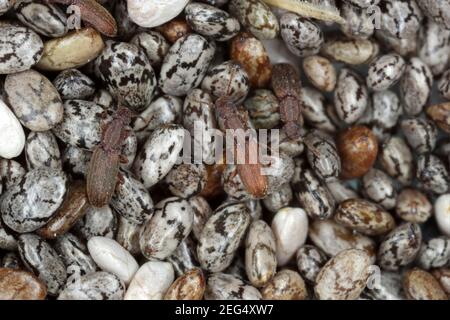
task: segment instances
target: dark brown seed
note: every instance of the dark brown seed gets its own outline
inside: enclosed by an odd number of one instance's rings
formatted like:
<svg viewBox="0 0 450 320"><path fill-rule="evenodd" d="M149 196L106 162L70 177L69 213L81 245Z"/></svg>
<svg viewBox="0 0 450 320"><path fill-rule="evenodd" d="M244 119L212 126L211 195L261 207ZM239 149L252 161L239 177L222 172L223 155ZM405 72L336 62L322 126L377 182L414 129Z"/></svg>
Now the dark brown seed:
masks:
<svg viewBox="0 0 450 320"><path fill-rule="evenodd" d="M86 212L86 210L89 205L86 193L86 189L84 181L77 181L72 184L64 201L61 206L49 222L43 227L36 232L43 237L49 239L53 239L67 232Z"/></svg>
<svg viewBox="0 0 450 320"><path fill-rule="evenodd" d="M174 19L157 28L158 31L162 33L165 38L171 43L174 43L179 39L188 34L192 32L192 31L185 19L184 19L178 18L180 19Z"/></svg>
<svg viewBox="0 0 450 320"><path fill-rule="evenodd" d="M341 159L342 166L342 170L341 174L342 178L347 179L357 178L362 176L368 172L373 165L377 157L378 151L378 143L376 137L370 129L364 126L354 126L340 133L337 140L337 147L339 155Z"/></svg>

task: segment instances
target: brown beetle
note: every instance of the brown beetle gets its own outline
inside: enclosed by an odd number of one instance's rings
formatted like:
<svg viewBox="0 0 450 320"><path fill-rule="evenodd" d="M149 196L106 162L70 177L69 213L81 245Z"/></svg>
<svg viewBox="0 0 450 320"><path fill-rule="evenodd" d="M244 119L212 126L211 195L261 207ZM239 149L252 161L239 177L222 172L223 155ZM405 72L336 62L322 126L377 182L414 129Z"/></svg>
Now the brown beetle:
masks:
<svg viewBox="0 0 450 320"><path fill-rule="evenodd" d="M280 113L281 119L285 124L283 128L289 139L295 139L301 136L300 127L303 121L301 111L301 83L298 74L291 64L284 63L273 65L271 85L275 94L280 101Z"/></svg>
<svg viewBox="0 0 450 320"><path fill-rule="evenodd" d="M255 149L254 146L259 143L254 138L250 137L245 145L241 145L238 140L234 146L235 150L239 149L245 151L245 163L243 164L237 163L237 171L241 179L241 180L248 192L257 198L263 198L267 193L268 185L267 176L262 174L262 167L258 160L257 163L249 163L250 156L249 151L252 150L258 150L257 145ZM223 122L225 129L237 130L241 129L246 131L248 129L246 124L242 119L238 112L234 103L226 97L221 97L215 103L217 115Z"/></svg>
<svg viewBox="0 0 450 320"><path fill-rule="evenodd" d="M70 6L75 6L79 8L81 17L80 18L101 33L107 36L111 37L115 37L117 34L117 24L113 16L101 5L95 0L44 0L48 3L57 3Z"/></svg>
<svg viewBox="0 0 450 320"><path fill-rule="evenodd" d="M130 122L133 113L128 108L121 106L116 112L112 121L105 126L100 144L95 148L90 161L87 174L87 186L86 190L88 198L90 204L96 207L101 207L107 205L111 199L116 188L120 162L127 162L122 155L123 144L129 133L127 127Z"/></svg>

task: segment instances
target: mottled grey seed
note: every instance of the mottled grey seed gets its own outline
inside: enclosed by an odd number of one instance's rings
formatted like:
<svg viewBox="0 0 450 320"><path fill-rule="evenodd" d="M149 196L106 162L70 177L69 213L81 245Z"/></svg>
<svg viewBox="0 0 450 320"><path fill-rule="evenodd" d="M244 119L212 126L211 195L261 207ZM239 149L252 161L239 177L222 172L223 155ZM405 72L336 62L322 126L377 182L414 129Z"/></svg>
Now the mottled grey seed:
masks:
<svg viewBox="0 0 450 320"><path fill-rule="evenodd" d="M43 281L47 287L48 294L55 296L62 290L67 278L66 268L62 260L58 255L58 254L48 243L38 236L34 234L24 234L19 236L18 243L20 256L25 266Z"/></svg>
<svg viewBox="0 0 450 320"><path fill-rule="evenodd" d="M236 16L241 24L258 38L261 39L273 39L278 35L280 27L276 16L272 12L269 6L266 5L263 1L257 0L231 0L229 3L229 11L232 15Z"/></svg>
<svg viewBox="0 0 450 320"><path fill-rule="evenodd" d="M188 236L192 229L194 213L189 203L185 200L177 197L171 197L159 202L155 207L155 212L152 218L146 224L142 230L140 238L140 245L142 253L147 259L155 258L158 259L164 259L170 256L176 249L184 239Z"/></svg>
<svg viewBox="0 0 450 320"><path fill-rule="evenodd" d="M58 300L122 300L125 292L125 284L115 275L108 272L100 271L83 276L77 282L70 284L62 291L58 297Z"/></svg>
<svg viewBox="0 0 450 320"><path fill-rule="evenodd" d="M422 234L419 225L412 223L405 223L392 230L382 241L378 250L378 264L384 269L392 271L397 271L400 267L405 266L414 261L420 249L422 241Z"/></svg>
<svg viewBox="0 0 450 320"><path fill-rule="evenodd" d="M394 181L385 173L381 170L373 168L363 176L362 180L363 192L366 197L376 203L382 206L384 209L389 210L393 209L395 207L397 200L397 193L395 188Z"/></svg>
<svg viewBox="0 0 450 320"><path fill-rule="evenodd" d="M393 86L400 79L404 72L406 67L404 59L400 55L396 54L388 54L379 57L370 64L367 77L367 84L369 88L375 91L381 91L386 90Z"/></svg>
<svg viewBox="0 0 450 320"><path fill-rule="evenodd" d="M212 216L207 221L201 233L197 249L197 255L203 269L213 272L220 272L229 266L244 236L251 219L248 208L242 203L228 203L216 209Z"/></svg>
<svg viewBox="0 0 450 320"><path fill-rule="evenodd" d="M205 294L205 300L261 300L262 298L261 293L254 287L246 284L241 280L232 275L223 273L213 273L208 277L206 289Z"/></svg>
<svg viewBox="0 0 450 320"><path fill-rule="evenodd" d="M88 240L93 237L99 236L104 237L113 238L117 227L117 220L116 215L109 206L105 206L101 208L97 208L92 206L89 206L83 218L78 221L74 228L74 229L80 236L86 240Z"/></svg>
<svg viewBox="0 0 450 320"><path fill-rule="evenodd" d="M61 37L67 33L67 18L63 11L56 5L48 3L38 3L30 1L18 1L15 8L16 17L25 25L38 33L47 37Z"/></svg>
<svg viewBox="0 0 450 320"><path fill-rule="evenodd" d="M418 157L417 162L417 169L416 176L419 181L421 185L426 191L430 191L438 194L442 194L447 192L449 188L449 176L446 167L442 161L436 156L432 154L423 154Z"/></svg>
<svg viewBox="0 0 450 320"><path fill-rule="evenodd" d="M38 62L42 56L44 46L42 40L35 32L28 28L16 25L6 23L0 25L0 56L3 57L0 61L0 74L7 74L19 72L27 70Z"/></svg>
<svg viewBox="0 0 450 320"><path fill-rule="evenodd" d="M64 111L61 98L58 92L51 82L44 76L38 72L33 70L25 71L8 75L5 80L5 92L8 100L14 112L22 124L29 129L33 131L45 131L53 128L62 121Z"/></svg>
<svg viewBox="0 0 450 320"><path fill-rule="evenodd" d="M62 165L60 153L58 145L55 137L51 131L46 131L42 132L30 132L26 140L25 153L28 170L32 170L41 167L47 167L55 169L62 169Z"/></svg>
<svg viewBox="0 0 450 320"><path fill-rule="evenodd" d="M384 4L379 8L381 9L380 26L381 30L390 36L400 38L412 38L420 28L423 15L415 0L387 0L382 2Z"/></svg>
<svg viewBox="0 0 450 320"><path fill-rule="evenodd" d="M111 94L116 100L119 100L134 111L139 111L147 107L151 100L157 84L155 74L143 50L133 44L121 42L114 42L110 40L106 42L106 47L97 59L95 63L96 73L104 83Z"/></svg>
<svg viewBox="0 0 450 320"><path fill-rule="evenodd" d="M224 96L226 96L236 102L244 100L250 89L249 77L247 73L239 63L235 61L227 61L219 65L215 66L208 70L202 83L202 89L210 93L217 98Z"/></svg>
<svg viewBox="0 0 450 320"><path fill-rule="evenodd" d="M1 209L3 221L7 226L16 231L22 233L30 232L36 230L46 224L62 203L67 189L68 179L65 173L60 170L42 167L44 168L38 168L28 172L19 182L10 187L2 197Z"/></svg>
<svg viewBox="0 0 450 320"><path fill-rule="evenodd" d="M305 18L293 13L285 13L280 19L280 33L289 50L294 54L300 57L304 57L316 54L319 52L324 40L322 31L316 23L309 19Z"/></svg>
<svg viewBox="0 0 450 320"><path fill-rule="evenodd" d="M209 42L202 36L195 34L190 34L179 39L174 43L165 57L161 69L159 82L159 86L164 93L178 96L182 96L186 94L192 89L198 86L201 82L206 73L215 53L215 45Z"/></svg>
<svg viewBox="0 0 450 320"><path fill-rule="evenodd" d="M338 76L337 85L334 94L334 103L337 114L341 120L347 124L351 124L357 121L364 113L368 104L368 95L366 87L360 76L353 71L347 68L342 68Z"/></svg>
<svg viewBox="0 0 450 320"><path fill-rule="evenodd" d="M149 193L142 183L135 178L131 173L125 170L121 170L119 173L121 180L117 185L110 204L115 211L125 218L136 224L141 224L148 220L153 215L153 202Z"/></svg>
<svg viewBox="0 0 450 320"><path fill-rule="evenodd" d="M414 116L420 113L427 102L430 94L433 83L433 76L428 66L421 60L413 56L407 64L404 74L400 82L400 95L402 99L404 110L407 115Z"/></svg>
<svg viewBox="0 0 450 320"><path fill-rule="evenodd" d="M227 12L210 5L199 3L190 3L185 8L186 20L194 31L204 36L212 38L218 41L226 41L230 39L238 33L240 29L239 21L235 18L230 16Z"/></svg>
<svg viewBox="0 0 450 320"><path fill-rule="evenodd" d="M71 233L67 233L60 236L55 240L54 247L56 251L60 256L65 264L69 283L78 281L83 276L94 272L97 270L97 266L89 254L86 245Z"/></svg>
<svg viewBox="0 0 450 320"><path fill-rule="evenodd" d="M87 76L78 70L76 69L67 69L58 74L54 80L53 79L53 84L60 94L62 99L67 100L78 99L82 100L84 99L88 99L94 94L95 90L95 83Z"/></svg>
<svg viewBox="0 0 450 320"><path fill-rule="evenodd" d="M400 124L404 135L407 141L411 148L419 154L431 152L433 151L436 145L438 132L436 127L432 121L422 118L415 118L411 119L404 119Z"/></svg>
<svg viewBox="0 0 450 320"><path fill-rule="evenodd" d="M312 245L304 245L297 251L296 256L297 267L301 276L314 285L317 275L322 267L324 266L328 259L326 255L318 248Z"/></svg>
<svg viewBox="0 0 450 320"><path fill-rule="evenodd" d="M137 33L129 42L141 48L145 53L150 63L153 67L161 65L162 61L169 50L170 49L170 45L166 39L158 32L153 30L149 30L145 32Z"/></svg>

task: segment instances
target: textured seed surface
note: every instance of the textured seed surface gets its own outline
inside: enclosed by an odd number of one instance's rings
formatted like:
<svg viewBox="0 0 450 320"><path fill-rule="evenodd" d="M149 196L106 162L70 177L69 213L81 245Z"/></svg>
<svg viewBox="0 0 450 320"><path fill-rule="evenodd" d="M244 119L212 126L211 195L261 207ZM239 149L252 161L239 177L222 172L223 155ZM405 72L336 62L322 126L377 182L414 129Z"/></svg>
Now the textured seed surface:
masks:
<svg viewBox="0 0 450 320"><path fill-rule="evenodd" d="M337 80L336 70L332 64L329 60L323 57L316 55L311 56L307 57L303 60L303 69L305 74L313 85L317 88L322 91L330 92L334 90Z"/></svg>
<svg viewBox="0 0 450 320"><path fill-rule="evenodd" d="M377 205L362 199L350 199L341 203L336 210L335 220L339 223L352 229L367 235L378 235L386 233L395 227L395 222L392 216L386 211Z"/></svg>
<svg viewBox="0 0 450 320"><path fill-rule="evenodd" d="M397 179L400 183L404 184L408 184L411 182L413 174L413 156L409 148L403 138L396 136L392 136L382 145L381 149L380 160L381 164L387 173L392 177Z"/></svg>
<svg viewBox="0 0 450 320"><path fill-rule="evenodd" d="M250 223L250 217L248 208L242 203L230 203L219 207L207 221L201 233L197 249L198 258L203 268L212 272L220 272L230 265L235 254L241 242Z"/></svg>
<svg viewBox="0 0 450 320"><path fill-rule="evenodd" d="M368 72L367 80L367 84L370 89L378 91L387 90L397 82L401 77L406 67L405 62L401 56L397 54L387 54L389 55L380 56L370 64Z"/></svg>
<svg viewBox="0 0 450 320"><path fill-rule="evenodd" d="M408 265L415 259L420 249L422 241L422 234L419 225L412 223L405 223L390 232L384 239L380 245L378 252L378 262L381 267L387 270L396 271L402 266Z"/></svg>
<svg viewBox="0 0 450 320"><path fill-rule="evenodd" d="M28 28L16 25L6 23L1 25L0 26L0 56L5 57L0 60L0 74L7 74L19 72L27 70L34 65L41 59L44 49L44 45L40 37L35 32Z"/></svg>
<svg viewBox="0 0 450 320"><path fill-rule="evenodd" d="M376 245L374 240L366 236L353 232L349 229L330 220L320 221L319 219L312 222L308 231L308 235L314 245L323 251L330 257L332 257L344 250L353 248L363 250L367 252L371 256L371 260L374 261L374 257L376 252Z"/></svg>
<svg viewBox="0 0 450 320"><path fill-rule="evenodd" d="M85 239L88 240L93 237L98 236L112 238L116 230L117 223L117 219L115 214L109 206L98 208L91 206L89 206L83 218L80 219L75 226L75 230Z"/></svg>
<svg viewBox="0 0 450 320"><path fill-rule="evenodd" d="M407 119L403 120L400 124L409 145L419 154L430 152L432 152L436 145L438 132L436 127L433 122L425 119L419 118L412 119Z"/></svg>
<svg viewBox="0 0 450 320"><path fill-rule="evenodd" d="M390 36L400 38L411 38L419 30L423 16L422 12L415 1L399 0L386 0L380 8L381 10L380 24L381 30Z"/></svg>
<svg viewBox="0 0 450 320"><path fill-rule="evenodd" d="M296 272L288 269L280 271L260 290L264 300L304 300L308 297L308 293L304 281L300 275Z"/></svg>
<svg viewBox="0 0 450 320"><path fill-rule="evenodd" d="M38 33L48 37L62 37L66 32L67 19L64 13L55 5L24 1L22 2L18 2L15 8L17 18L25 25L29 27Z"/></svg>
<svg viewBox="0 0 450 320"><path fill-rule="evenodd" d="M400 83L400 90L405 113L409 115L414 116L420 113L428 100L433 82L433 76L428 66L423 61L418 58L414 57L407 62L405 71Z"/></svg>
<svg viewBox="0 0 450 320"><path fill-rule="evenodd" d="M329 218L334 214L335 202L333 197L326 186L316 177L312 170L308 169L301 170L298 183L293 183L292 187L301 205L305 210L309 217L313 218L324 219Z"/></svg>
<svg viewBox="0 0 450 320"><path fill-rule="evenodd" d="M437 238L433 238L423 244L417 258L419 266L427 271L431 268L437 268L445 266L450 262L450 239L443 237L439 237Z"/></svg>
<svg viewBox="0 0 450 320"><path fill-rule="evenodd" d="M0 300L44 300L47 292L46 286L36 277L30 273L23 271L6 268L0 268Z"/></svg>
<svg viewBox="0 0 450 320"><path fill-rule="evenodd" d="M105 48L102 53L95 61L96 68L96 72L105 84L109 92L117 99L123 99L123 102L134 111L139 111L146 107L151 100L156 84L156 79L155 74L144 52L134 45L126 43L118 42L108 41Z"/></svg>
<svg viewBox="0 0 450 320"><path fill-rule="evenodd" d="M275 274L277 265L276 248L275 238L273 233L268 224L261 220L256 220L250 225L246 240L245 263L247 275L252 285L256 287L261 287L267 283Z"/></svg>
<svg viewBox="0 0 450 320"><path fill-rule="evenodd" d="M31 70L8 75L5 81L5 90L7 98L15 114L24 126L33 131L45 131L52 128L62 120L63 114L63 106L61 98L56 89L48 79L37 71Z"/></svg>
<svg viewBox="0 0 450 320"><path fill-rule="evenodd" d="M374 42L369 40L361 39L342 39L339 38L335 39L330 39L326 41L323 45L321 49L321 54L337 61L346 63L352 65L358 65L363 64L369 62L372 58L378 54L379 49L378 45Z"/></svg>
<svg viewBox="0 0 450 320"><path fill-rule="evenodd" d="M341 161L334 141L331 137L319 132L313 132L306 135L304 142L307 148L307 158L310 165L318 177L325 181L335 180L339 175L341 171Z"/></svg>
<svg viewBox="0 0 450 320"><path fill-rule="evenodd" d="M285 13L280 20L280 33L288 48L292 53L300 57L313 55L318 53L324 41L324 38L321 30L319 26L311 20L302 17L293 13Z"/></svg>
<svg viewBox="0 0 450 320"><path fill-rule="evenodd" d="M350 249L341 252L326 263L317 276L314 290L318 299L323 300L353 300L357 299L365 287L369 274L370 258L368 254L362 250Z"/></svg>
<svg viewBox="0 0 450 320"><path fill-rule="evenodd" d="M63 121L53 128L53 133L60 139L67 144L84 149L91 150L101 141L101 127L102 123L106 123L105 115L105 111L103 107L91 101L79 100L67 100L64 104L64 110Z"/></svg>
<svg viewBox="0 0 450 320"><path fill-rule="evenodd" d="M58 300L119 300L123 299L125 288L123 281L113 274L108 272L100 271L83 276L76 282L68 285L58 296Z"/></svg>
<svg viewBox="0 0 450 320"><path fill-rule="evenodd" d="M225 41L230 39L238 33L240 29L239 21L235 18L230 16L227 12L210 5L199 3L190 3L185 8L186 19L192 29L198 33L207 37L211 37L218 41Z"/></svg>
<svg viewBox="0 0 450 320"><path fill-rule="evenodd" d="M447 192L449 188L449 179L448 172L444 163L436 156L432 154L426 154L424 155L420 155L417 160L417 168L416 175L422 186L428 191L433 192L437 194L442 194Z"/></svg>
<svg viewBox="0 0 450 320"><path fill-rule="evenodd" d="M27 173L20 181L20 183L13 185L3 196L1 207L3 222L15 231L22 233L33 231L46 224L62 203L66 193L68 183L66 174L62 171L48 168L38 168Z"/></svg>
<svg viewBox="0 0 450 320"><path fill-rule="evenodd" d="M202 82L202 89L210 93L217 98L224 96L226 96L235 101L238 101L245 98L248 93L250 84L248 74L240 64L234 61L227 61L219 65L211 68L206 74Z"/></svg>
<svg viewBox="0 0 450 320"><path fill-rule="evenodd" d="M150 195L144 185L134 177L130 172L121 169L120 174L123 180L116 187L115 192L111 200L111 207L118 213L125 218L134 223L140 224L149 219L153 213L153 201Z"/></svg>
<svg viewBox="0 0 450 320"><path fill-rule="evenodd" d="M148 258L164 259L171 255L183 240L188 236L192 229L194 214L192 208L186 200L175 197L171 197L159 202L155 207L155 213L142 230L140 238L140 245L143 255Z"/></svg>
<svg viewBox="0 0 450 320"><path fill-rule="evenodd" d="M397 202L397 192L393 180L385 173L381 170L373 168L362 178L363 188L363 192L365 196L377 204L381 205L384 209L389 210L394 208Z"/></svg>
<svg viewBox="0 0 450 320"><path fill-rule="evenodd" d="M55 296L62 290L67 278L66 268L62 260L54 249L48 243L38 236L33 234L24 234L19 236L18 244L19 252L21 259L27 268L35 274L38 278L44 282L47 287L48 294Z"/></svg>
<svg viewBox="0 0 450 320"><path fill-rule="evenodd" d="M215 46L207 41L204 37L194 34L178 39L170 49L164 59L161 69L159 83L161 90L176 96L181 96L186 94L192 89L198 86L202 80L213 57L215 52Z"/></svg>
<svg viewBox="0 0 450 320"><path fill-rule="evenodd" d="M413 300L447 300L449 299L437 280L433 276L433 275L423 270L415 268L405 273L404 278L404 287L405 293L408 299Z"/></svg>
<svg viewBox="0 0 450 320"><path fill-rule="evenodd" d="M54 248L60 256L65 264L68 278L68 282L76 282L83 276L94 272L97 270L97 266L89 253L85 244L81 240L71 233L69 232L58 237L54 243Z"/></svg>
<svg viewBox="0 0 450 320"><path fill-rule="evenodd" d="M145 187L149 188L164 178L174 165L182 148L184 139L184 131L182 127L177 125L168 125L166 126L162 126L155 130L143 146L134 164L134 172L138 178L142 181Z"/></svg>
<svg viewBox="0 0 450 320"><path fill-rule="evenodd" d="M53 84L60 94L62 99L66 100L77 99L81 99L81 100L90 98L94 94L95 90L95 83L87 76L81 72L77 69L67 69L58 74L54 80L53 79Z"/></svg>
<svg viewBox="0 0 450 320"><path fill-rule="evenodd" d="M351 124L357 121L362 116L366 109L368 102L368 95L366 87L360 76L353 71L345 68L340 71L334 95L334 101L337 114L341 120L347 124Z"/></svg>
<svg viewBox="0 0 450 320"><path fill-rule="evenodd" d="M203 298L204 292L206 288L206 283L205 278L201 269L195 268L176 279L167 291L164 296L164 300L200 300Z"/></svg>
<svg viewBox="0 0 450 320"><path fill-rule="evenodd" d="M397 199L396 210L397 215L402 219L409 222L422 223L426 221L431 217L432 213L432 205L426 195L419 191L419 190L408 188L402 190L399 194Z"/></svg>
<svg viewBox="0 0 450 320"><path fill-rule="evenodd" d="M28 169L30 170L41 167L47 167L55 169L61 169L62 167L60 152L55 136L53 135L51 131L46 131L42 132L30 132L26 140L25 153L26 160Z"/></svg>
<svg viewBox="0 0 450 320"><path fill-rule="evenodd" d="M241 24L258 38L261 39L273 39L278 35L280 28L278 20L267 5L264 2L256 0L231 0L229 3L229 10L232 15L236 16Z"/></svg>
<svg viewBox="0 0 450 320"><path fill-rule="evenodd" d="M318 248L312 245L304 245L297 251L296 255L297 267L300 274L303 278L311 283L315 283L315 280L319 272L328 259L326 255Z"/></svg>
<svg viewBox="0 0 450 320"><path fill-rule="evenodd" d="M254 287L246 284L241 280L232 275L223 273L214 273L209 276L207 280L207 284L205 294L205 300L261 300L262 298L261 293Z"/></svg>

